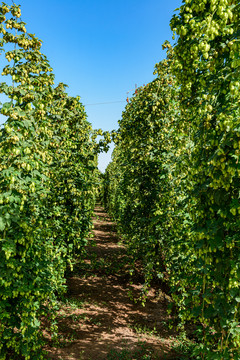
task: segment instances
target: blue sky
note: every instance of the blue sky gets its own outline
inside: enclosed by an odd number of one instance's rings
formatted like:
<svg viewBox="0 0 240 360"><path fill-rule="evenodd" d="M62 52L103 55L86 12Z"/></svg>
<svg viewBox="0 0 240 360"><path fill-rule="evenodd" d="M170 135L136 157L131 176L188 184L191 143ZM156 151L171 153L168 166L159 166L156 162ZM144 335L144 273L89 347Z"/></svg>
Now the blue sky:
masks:
<svg viewBox="0 0 240 360"><path fill-rule="evenodd" d="M94 0L87 1L79 0L47 0L36 1L30 0L20 0L15 2L21 4L22 14L22 20L27 23L27 31L33 33L43 41L42 51L48 58L56 76L55 83L64 82L69 86L68 93L73 96L80 95L82 103L86 105L86 111L88 115L88 121L92 123L93 128L100 128L110 131L118 127L118 121L125 106L128 90L132 95L135 85L140 86L149 82L154 78L153 72L155 64L164 58L165 54L161 47L162 43L166 40L171 40L172 35L170 30L169 23L175 9L181 5L181 0L123 0L119 1L107 0L100 1ZM102 154L99 159L99 167L103 171L110 158L110 154ZM5 0L9 5L12 1Z"/></svg>

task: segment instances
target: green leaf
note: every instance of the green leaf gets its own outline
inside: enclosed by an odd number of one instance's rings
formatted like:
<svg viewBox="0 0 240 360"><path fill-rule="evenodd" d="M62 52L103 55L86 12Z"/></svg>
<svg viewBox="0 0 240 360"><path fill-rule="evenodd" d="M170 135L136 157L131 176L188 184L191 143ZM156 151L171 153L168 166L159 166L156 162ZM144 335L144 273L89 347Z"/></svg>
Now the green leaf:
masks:
<svg viewBox="0 0 240 360"><path fill-rule="evenodd" d="M0 219L0 231L3 231L5 228L6 224L3 218L1 216Z"/></svg>

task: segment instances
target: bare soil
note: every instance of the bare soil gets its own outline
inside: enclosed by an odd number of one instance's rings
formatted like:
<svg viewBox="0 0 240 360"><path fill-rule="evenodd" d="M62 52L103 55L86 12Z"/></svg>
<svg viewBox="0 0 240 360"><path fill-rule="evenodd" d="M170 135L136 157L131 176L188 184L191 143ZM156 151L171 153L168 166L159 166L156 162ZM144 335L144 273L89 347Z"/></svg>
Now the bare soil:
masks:
<svg viewBox="0 0 240 360"><path fill-rule="evenodd" d="M151 353L151 359L179 359L173 347L177 342L177 335L166 326L170 320L167 309L170 299L158 286L150 288L145 304L136 300L140 298L143 280L140 274L132 277L129 274L129 260L125 248L120 242L115 230L115 225L110 219L102 207L98 206L95 210L93 238L89 240L90 244L87 249L86 257L76 265L74 272L67 278L67 294L59 310L57 319L59 330L57 339L50 341L46 348L49 359L60 360L108 360L109 353L114 350L120 352L124 349L135 354L133 358L137 359L136 354L139 349L145 349Z"/></svg>

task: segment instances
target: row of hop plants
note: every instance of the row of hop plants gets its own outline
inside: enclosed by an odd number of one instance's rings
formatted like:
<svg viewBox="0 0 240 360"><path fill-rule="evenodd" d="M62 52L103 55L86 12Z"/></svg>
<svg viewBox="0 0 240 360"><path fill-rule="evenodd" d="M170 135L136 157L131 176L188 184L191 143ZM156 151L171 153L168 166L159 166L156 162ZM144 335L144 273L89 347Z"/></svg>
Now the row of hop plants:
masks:
<svg viewBox="0 0 240 360"><path fill-rule="evenodd" d="M27 33L26 25L21 18L21 8L15 4L9 5L3 3L0 7L0 55L6 63L1 74L6 80L0 83L1 102L0 106L1 120L3 124L0 128L0 345L0 359L22 359L39 360L45 358L42 349L44 343L42 334L47 325L51 334L55 333L54 318L57 308L57 298L66 289L64 276L67 266L71 267L74 257L81 252L87 242L87 237L91 228L91 217L94 205L98 178L97 157L99 146L96 142L97 131L93 131L86 119L86 113L79 97L71 97L66 92L66 85L61 83L55 88L53 72L46 57L41 51L41 41L34 35Z"/></svg>
<svg viewBox="0 0 240 360"><path fill-rule="evenodd" d="M196 343L189 356L198 359L216 360L239 359L240 355L240 203L239 195L240 153L240 21L240 3L236 0L216 0L194 1L185 0L170 23L177 40L173 48L166 42L163 47L167 49L167 58L156 65L157 78L146 86L138 89L123 112L116 137L113 158L106 171L103 183L103 197L106 207L117 222L133 260L133 266L140 260L143 266L147 286L153 277L163 279L168 283L172 298L177 308L180 329L189 324Z"/></svg>

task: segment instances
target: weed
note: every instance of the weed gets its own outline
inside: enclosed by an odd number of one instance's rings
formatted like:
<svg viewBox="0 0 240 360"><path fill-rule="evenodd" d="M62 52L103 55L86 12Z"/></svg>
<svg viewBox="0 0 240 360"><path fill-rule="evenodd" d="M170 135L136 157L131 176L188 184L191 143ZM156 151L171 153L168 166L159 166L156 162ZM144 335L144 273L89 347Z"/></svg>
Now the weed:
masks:
<svg viewBox="0 0 240 360"><path fill-rule="evenodd" d="M150 336L157 336L159 335L157 329L156 331L156 327L154 327L151 329L146 326L147 325L138 324L134 324L129 326L135 333L143 335L141 334L144 334Z"/></svg>
<svg viewBox="0 0 240 360"><path fill-rule="evenodd" d="M74 341L77 337L77 333L75 331L71 331L73 332L67 335L65 334L58 334L58 336L52 339L52 343L51 346L57 348L64 348Z"/></svg>
<svg viewBox="0 0 240 360"><path fill-rule="evenodd" d="M145 343L139 342L139 346L137 349L133 350L129 349L130 348L125 347L119 351L115 349L111 349L107 355L107 358L104 360L157 360L157 359L152 350L146 347Z"/></svg>
<svg viewBox="0 0 240 360"><path fill-rule="evenodd" d="M86 314L82 313L84 314L78 314L72 313L74 314L69 314L65 312L61 313L57 316L58 321L60 320L67 319L73 322L79 322L79 320L84 320L84 322L88 318Z"/></svg>
<svg viewBox="0 0 240 360"><path fill-rule="evenodd" d="M79 309L84 307L85 301L84 301L81 299L74 297L70 297L63 299L62 303L68 307L72 310L74 310Z"/></svg>
<svg viewBox="0 0 240 360"><path fill-rule="evenodd" d="M89 321L90 323L96 325L97 326L101 326L101 322L99 321L97 317L93 318L90 318Z"/></svg>
<svg viewBox="0 0 240 360"><path fill-rule="evenodd" d="M177 358L176 360L186 360L193 359L191 355L193 352L194 343L188 339L184 333L181 333L176 339L175 343L172 347L172 350L179 354L180 354Z"/></svg>

